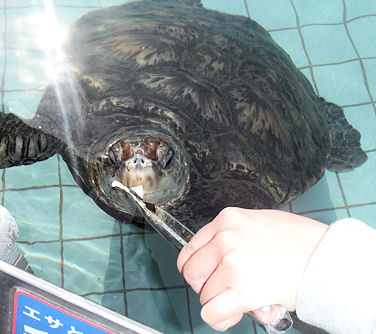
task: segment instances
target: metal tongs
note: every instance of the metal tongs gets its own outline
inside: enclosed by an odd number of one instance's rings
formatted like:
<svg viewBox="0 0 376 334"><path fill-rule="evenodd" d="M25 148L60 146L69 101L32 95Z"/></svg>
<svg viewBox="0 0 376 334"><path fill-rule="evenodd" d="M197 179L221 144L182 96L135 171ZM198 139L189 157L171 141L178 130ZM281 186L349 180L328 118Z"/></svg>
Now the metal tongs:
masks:
<svg viewBox="0 0 376 334"><path fill-rule="evenodd" d="M125 191L129 200L138 208L143 216L149 224L169 242L179 250L181 250L190 240L194 235L194 233L166 211L151 203L144 202L142 198L134 191L116 180L112 182L112 187L116 187ZM246 314L262 326L263 326L268 334L283 334L291 328L293 323L292 319L288 311L283 307L279 305L272 305L263 307L257 311L269 313L271 308L276 314L276 320L270 324L265 324L261 322L250 312Z"/></svg>

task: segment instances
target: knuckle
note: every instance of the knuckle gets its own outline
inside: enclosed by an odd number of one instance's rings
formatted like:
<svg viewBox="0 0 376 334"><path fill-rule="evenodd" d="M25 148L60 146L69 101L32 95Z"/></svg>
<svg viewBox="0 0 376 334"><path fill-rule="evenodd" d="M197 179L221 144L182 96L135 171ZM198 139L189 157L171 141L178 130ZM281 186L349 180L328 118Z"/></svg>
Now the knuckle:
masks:
<svg viewBox="0 0 376 334"><path fill-rule="evenodd" d="M219 214L218 216L226 220L234 215L236 212L237 211L236 208L232 207L227 207L223 209L222 209Z"/></svg>
<svg viewBox="0 0 376 334"><path fill-rule="evenodd" d="M202 307L201 312L201 319L211 326L218 330L225 330L228 326L222 326L224 321L229 323L228 325L237 323L241 319L242 313L237 315L233 318L231 317L234 313L234 309L236 309L238 304L237 300L239 299L237 292L230 288L227 288L222 294L215 297ZM226 321L231 320L233 321Z"/></svg>
<svg viewBox="0 0 376 334"><path fill-rule="evenodd" d="M189 285L194 286L196 287L201 286L205 283L205 277L197 273L197 271L190 267L189 263L184 267L183 274L184 278Z"/></svg>
<svg viewBox="0 0 376 334"><path fill-rule="evenodd" d="M220 316L219 312L221 311L217 306L216 304L210 303L210 306L208 302L208 304L203 306L200 313L202 320L208 324L212 326L217 320L218 316Z"/></svg>
<svg viewBox="0 0 376 334"><path fill-rule="evenodd" d="M232 266L237 264L238 262L238 260L236 252L232 251L227 253L223 256L222 261L223 264L228 266L228 265Z"/></svg>
<svg viewBox="0 0 376 334"><path fill-rule="evenodd" d="M203 321L210 325L211 324L211 320L206 309L206 307L203 307L201 310L200 315Z"/></svg>
<svg viewBox="0 0 376 334"><path fill-rule="evenodd" d="M195 274L193 271L189 270L189 268L185 268L184 271L184 277L187 283L191 285L192 284L195 282L199 281L199 279Z"/></svg>
<svg viewBox="0 0 376 334"><path fill-rule="evenodd" d="M229 242L231 242L230 237L227 231L220 231L216 233L213 240L218 248L222 248L224 244L225 245L228 245Z"/></svg>
<svg viewBox="0 0 376 334"><path fill-rule="evenodd" d="M237 252L233 251L232 251L225 254L222 259L221 266L227 271L225 272L231 273L231 278L229 284L230 286L235 285L235 287L239 278L240 277L238 277L241 272L242 268L244 268L245 262L244 264Z"/></svg>
<svg viewBox="0 0 376 334"><path fill-rule="evenodd" d="M238 225L239 221L242 221L244 214L243 209L242 209L235 207L227 207L223 209L222 209L218 215L216 221L217 225L220 229L229 228L234 228Z"/></svg>
<svg viewBox="0 0 376 334"><path fill-rule="evenodd" d="M217 232L213 239L217 248L223 251L228 249L232 249L236 244L236 239L231 230L224 230Z"/></svg>
<svg viewBox="0 0 376 334"><path fill-rule="evenodd" d="M186 246L186 248L189 254L191 254L195 252L199 247L198 246L198 239L197 235L194 235L190 240Z"/></svg>

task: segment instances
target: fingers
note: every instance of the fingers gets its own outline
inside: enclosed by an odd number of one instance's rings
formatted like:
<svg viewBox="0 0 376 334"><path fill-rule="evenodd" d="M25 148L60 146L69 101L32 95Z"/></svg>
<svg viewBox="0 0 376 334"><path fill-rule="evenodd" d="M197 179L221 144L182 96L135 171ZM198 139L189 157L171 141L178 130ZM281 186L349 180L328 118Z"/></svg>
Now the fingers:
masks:
<svg viewBox="0 0 376 334"><path fill-rule="evenodd" d="M223 331L233 326L241 320L243 313L247 312L247 308L239 302L240 298L237 292L231 289L227 289L222 292L213 298L204 305L201 311L201 316L204 321L216 330Z"/></svg>
<svg viewBox="0 0 376 334"><path fill-rule="evenodd" d="M177 262L177 266L180 273L182 273L182 269L185 264L195 252L204 246L211 241L211 240L216 234L230 225L233 225L233 222L228 219L229 215L233 217L236 222L235 216L240 209L228 208L224 208L218 215L214 220L200 229L197 233L190 241L182 250L179 255Z"/></svg>
<svg viewBox="0 0 376 334"><path fill-rule="evenodd" d="M225 256L225 259L222 259L215 270L211 274L201 291L200 296L200 301L203 306L212 299L223 292L225 290L229 288L233 290L238 285L239 281L238 274L232 264L232 258L235 257L230 254Z"/></svg>
<svg viewBox="0 0 376 334"><path fill-rule="evenodd" d="M181 252L178 259L178 269L184 277L188 284L192 287L195 292L200 294L203 286L212 274L230 251L234 249L238 246L238 241L235 235L230 231L226 231L226 227L216 221L214 221L203 228L194 236L190 242ZM227 274L221 277L219 274L220 281L222 282L222 278L227 278Z"/></svg>
<svg viewBox="0 0 376 334"><path fill-rule="evenodd" d="M239 314L235 316L222 322L213 325L209 325L213 328L218 331L224 331L233 326L237 324L242 318L243 314Z"/></svg>
<svg viewBox="0 0 376 334"><path fill-rule="evenodd" d="M216 269L221 259L222 255L212 238L208 243L199 249L194 253L190 256L189 260L185 263L182 269L182 273L186 281L192 288L196 293L200 294L203 286L207 281L212 274Z"/></svg>
<svg viewBox="0 0 376 334"><path fill-rule="evenodd" d="M216 228L214 224L210 223L199 230L197 233L190 241L182 250L179 255L177 261L177 266L180 273L182 273L184 265L195 252L207 244L212 238L216 232Z"/></svg>

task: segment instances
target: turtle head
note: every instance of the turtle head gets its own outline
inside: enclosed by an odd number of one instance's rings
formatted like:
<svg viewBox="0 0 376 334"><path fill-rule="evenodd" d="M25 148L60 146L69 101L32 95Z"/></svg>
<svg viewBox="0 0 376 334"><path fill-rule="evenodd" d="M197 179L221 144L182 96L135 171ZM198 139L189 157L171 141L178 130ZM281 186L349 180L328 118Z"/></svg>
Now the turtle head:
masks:
<svg viewBox="0 0 376 334"><path fill-rule="evenodd" d="M184 188L187 183L187 165L180 151L177 146L170 142L166 138L147 135L136 135L120 139L109 146L105 156L106 161L112 171L113 177L126 186L130 188L142 185L144 194L144 200L155 204L162 205L175 200Z"/></svg>

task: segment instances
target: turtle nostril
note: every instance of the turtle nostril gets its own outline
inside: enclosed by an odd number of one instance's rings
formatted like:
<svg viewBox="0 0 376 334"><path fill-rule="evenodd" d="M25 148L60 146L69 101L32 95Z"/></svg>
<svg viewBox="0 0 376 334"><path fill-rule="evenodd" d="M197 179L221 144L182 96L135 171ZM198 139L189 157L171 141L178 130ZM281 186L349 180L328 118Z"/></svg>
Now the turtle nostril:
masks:
<svg viewBox="0 0 376 334"><path fill-rule="evenodd" d="M131 161L132 163L132 165L144 167L146 167L146 166L148 162L148 158L147 160L144 156L140 155L137 155L133 157Z"/></svg>

